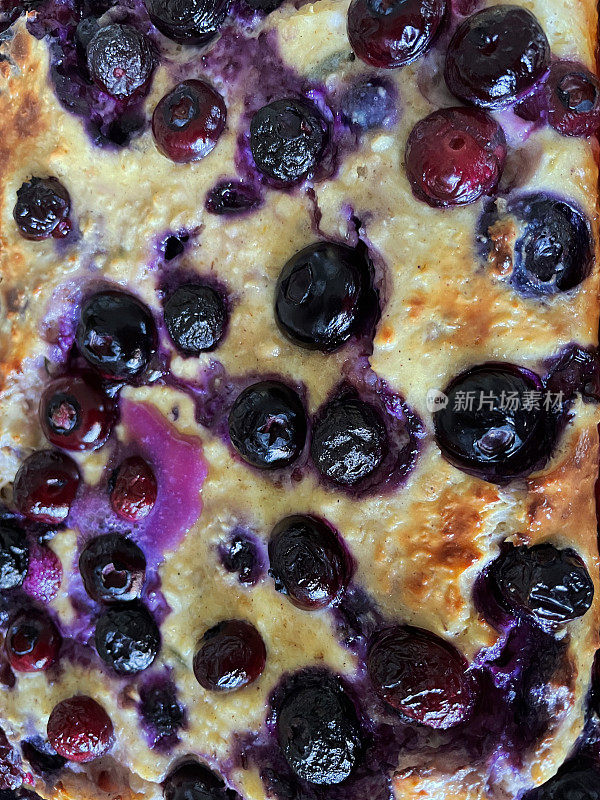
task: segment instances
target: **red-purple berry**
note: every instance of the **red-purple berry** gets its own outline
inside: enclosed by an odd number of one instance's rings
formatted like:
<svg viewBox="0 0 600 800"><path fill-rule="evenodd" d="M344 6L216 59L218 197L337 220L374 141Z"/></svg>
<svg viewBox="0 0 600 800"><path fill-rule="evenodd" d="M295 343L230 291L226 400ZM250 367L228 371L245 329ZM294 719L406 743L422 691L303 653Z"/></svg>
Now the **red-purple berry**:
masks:
<svg viewBox="0 0 600 800"><path fill-rule="evenodd" d="M575 62L559 61L551 65L546 83L548 100L548 120L550 125L563 135L583 137L596 134L600 126L600 82L594 74Z"/></svg>
<svg viewBox="0 0 600 800"><path fill-rule="evenodd" d="M159 101L154 111L152 119L152 130L156 144L161 153L176 163L185 163L204 158L214 149L225 127L227 113L224 101L220 94L207 83L200 80L189 80L181 83Z"/></svg>
<svg viewBox="0 0 600 800"><path fill-rule="evenodd" d="M352 48L359 58L372 66L382 68L397 68L412 62L428 50L433 42L445 15L446 5L445 0L353 0L348 11L348 34Z"/></svg>
<svg viewBox="0 0 600 800"><path fill-rule="evenodd" d="M61 637L55 625L48 615L32 608L22 611L10 621L5 640L6 650L11 667L16 671L25 672L46 671L57 659L61 643Z"/></svg>
<svg viewBox="0 0 600 800"><path fill-rule="evenodd" d="M250 623L240 620L228 620L220 623L207 631L202 638L199 649L194 659L194 673L201 686L210 691L220 692L237 690L256 680L263 672L266 659L266 650L264 642L258 630Z"/></svg>
<svg viewBox="0 0 600 800"><path fill-rule="evenodd" d="M60 558L48 547L34 542L30 546L29 567L23 585L23 591L29 596L41 602L48 603L55 599L59 592L63 574Z"/></svg>
<svg viewBox="0 0 600 800"><path fill-rule="evenodd" d="M113 509L118 516L132 522L140 521L150 514L156 502L158 489L155 475L150 465L142 458L138 456L133 456L125 459L117 469L113 477L110 493L110 502Z"/></svg>
<svg viewBox="0 0 600 800"><path fill-rule="evenodd" d="M89 696L78 695L62 701L55 706L48 719L47 732L49 742L57 753L68 760L80 763L87 763L104 755L112 745L114 737L113 725L104 708Z"/></svg>
<svg viewBox="0 0 600 800"><path fill-rule="evenodd" d="M474 697L474 684L467 670L468 664L464 656L449 643L429 631L401 625L378 632L370 643L367 661L367 669L369 677L379 695L390 705L399 711L408 719L436 729L445 729L455 726L466 718L472 709Z"/></svg>
<svg viewBox="0 0 600 800"><path fill-rule="evenodd" d="M60 524L66 520L75 497L80 481L80 473L74 461L66 455L56 451L45 450L32 453L21 466L15 478L13 489L14 502L18 510L31 520L48 524Z"/></svg>
<svg viewBox="0 0 600 800"><path fill-rule="evenodd" d="M79 375L61 377L54 380L46 387L40 402L40 415L43 432L51 444L64 449L74 451L84 451L97 449L105 443L116 419L115 403L101 390L99 383L91 373L83 373Z"/></svg>
<svg viewBox="0 0 600 800"><path fill-rule="evenodd" d="M407 143L405 158L407 175L414 193L419 199L435 207L443 207L470 204L483 195L492 193L498 183L505 163L507 150L505 137L502 128L492 117L482 110L457 107L439 110L419 121L412 130Z"/></svg>

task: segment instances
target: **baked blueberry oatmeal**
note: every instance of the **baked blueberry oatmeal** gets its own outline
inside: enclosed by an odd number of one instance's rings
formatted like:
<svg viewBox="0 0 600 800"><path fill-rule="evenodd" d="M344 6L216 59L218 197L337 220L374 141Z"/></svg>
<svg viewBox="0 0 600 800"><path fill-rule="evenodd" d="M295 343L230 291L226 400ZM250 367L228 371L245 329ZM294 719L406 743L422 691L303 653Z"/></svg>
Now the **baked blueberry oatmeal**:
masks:
<svg viewBox="0 0 600 800"><path fill-rule="evenodd" d="M449 0L0 0L0 799L152 800L600 800L600 580L596 513L600 371L598 352L598 144L600 85L595 74L597 11L592 1L520 0L518 4Z"/></svg>

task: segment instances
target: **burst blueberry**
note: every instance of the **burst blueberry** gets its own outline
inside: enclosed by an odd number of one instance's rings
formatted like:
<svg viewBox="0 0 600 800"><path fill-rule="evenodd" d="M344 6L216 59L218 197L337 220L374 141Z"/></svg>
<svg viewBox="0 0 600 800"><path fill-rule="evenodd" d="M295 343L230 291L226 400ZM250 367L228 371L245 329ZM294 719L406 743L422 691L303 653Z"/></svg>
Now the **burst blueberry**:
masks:
<svg viewBox="0 0 600 800"><path fill-rule="evenodd" d="M209 286L201 284L186 284L179 287L168 297L164 307L164 319L170 336L177 349L186 356L196 356L203 352L214 349L220 341L224 333L227 321L227 311L224 300L220 293Z"/></svg>
<svg viewBox="0 0 600 800"><path fill-rule="evenodd" d="M142 551L133 541L119 534L103 534L90 540L81 553L79 560L79 569L86 591L94 600L104 602L120 602L136 600L140 596L145 578L146 560Z"/></svg>
<svg viewBox="0 0 600 800"><path fill-rule="evenodd" d="M564 136L590 136L596 134L600 126L600 82L596 76L584 67L574 62L558 61L551 65L546 83L548 102L548 120L551 126Z"/></svg>
<svg viewBox="0 0 600 800"><path fill-rule="evenodd" d="M64 186L54 177L43 178L33 177L30 181L23 183L17 192L17 200L12 214L21 234L24 238L32 240L41 240L52 236L58 238L65 236L71 229L69 215L71 206L69 194Z"/></svg>
<svg viewBox="0 0 600 800"><path fill-rule="evenodd" d="M221 777L193 758L189 758L172 770L167 777L163 785L164 800L239 800L239 796L232 790L227 789Z"/></svg>
<svg viewBox="0 0 600 800"><path fill-rule="evenodd" d="M341 117L345 124L358 131L368 131L383 127L393 121L396 113L396 100L394 91L391 86L377 78L367 78L351 85L343 94L340 103L340 111Z"/></svg>
<svg viewBox="0 0 600 800"><path fill-rule="evenodd" d="M262 199L259 193L253 186L237 181L226 181L216 185L208 193L205 202L205 209L213 214L229 216L238 214L255 209L261 205Z"/></svg>

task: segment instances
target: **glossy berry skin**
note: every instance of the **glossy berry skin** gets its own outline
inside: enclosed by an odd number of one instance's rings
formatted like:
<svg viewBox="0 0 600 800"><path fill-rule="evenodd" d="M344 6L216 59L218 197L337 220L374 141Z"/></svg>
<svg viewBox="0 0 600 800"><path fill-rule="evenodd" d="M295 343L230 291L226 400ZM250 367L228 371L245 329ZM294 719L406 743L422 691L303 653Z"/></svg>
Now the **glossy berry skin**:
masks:
<svg viewBox="0 0 600 800"><path fill-rule="evenodd" d="M20 612L10 621L5 639L5 647L11 667L16 671L25 672L35 672L47 670L57 659L61 643L61 637L55 625L48 615L31 608Z"/></svg>
<svg viewBox="0 0 600 800"><path fill-rule="evenodd" d="M57 451L46 450L34 452L24 461L16 475L13 487L13 496L16 507L23 515L37 522L49 524L60 524L66 520L80 483L80 475L76 463L66 455Z"/></svg>
<svg viewBox="0 0 600 800"><path fill-rule="evenodd" d="M43 432L52 445L71 451L88 451L97 449L105 443L109 436L117 416L114 401L103 392L95 376L89 372L78 375L66 376L51 381L46 387L42 395L40 405L40 419Z"/></svg>
<svg viewBox="0 0 600 800"><path fill-rule="evenodd" d="M29 563L29 547L24 532L17 524L7 520L0 520L0 590L12 589L22 585L26 577Z"/></svg>
<svg viewBox="0 0 600 800"><path fill-rule="evenodd" d="M58 755L70 761L81 763L88 763L106 754L113 744L114 736L113 725L104 708L89 696L77 695L57 704L50 715L47 727L48 740Z"/></svg>
<svg viewBox="0 0 600 800"><path fill-rule="evenodd" d="M447 407L434 413L434 423L437 443L446 459L457 468L493 483L504 483L527 474L548 458L554 442L552 422L540 403L540 408L528 408L525 400L527 392L542 392L543 387L535 373L501 362L480 365L457 376L444 391L448 399ZM520 400L518 409L505 401L510 394ZM468 396L475 398L470 408L460 400ZM479 409L480 397L483 405Z"/></svg>
<svg viewBox="0 0 600 800"><path fill-rule="evenodd" d="M60 238L65 236L71 229L69 214L71 205L69 195L65 187L54 177L44 178L34 177L29 181L24 183L17 192L17 199L13 212L13 216L21 234L24 238L35 241L51 237Z"/></svg>
<svg viewBox="0 0 600 800"><path fill-rule="evenodd" d="M439 30L446 11L446 0L353 0L348 11L348 35L352 48L358 57L371 66L389 69L401 67L415 60L430 48Z"/></svg>
<svg viewBox="0 0 600 800"><path fill-rule="evenodd" d="M107 603L132 601L139 598L145 580L146 560L142 551L135 543L121 535L112 533L96 537L89 541L79 557L79 568L86 592L94 600Z"/></svg>
<svg viewBox="0 0 600 800"><path fill-rule="evenodd" d="M115 98L128 98L145 87L149 82L154 66L154 56L149 41L146 36L132 26L123 24L112 24L99 28L87 45L87 64L92 79L99 88Z"/></svg>
<svg viewBox="0 0 600 800"><path fill-rule="evenodd" d="M492 193L496 187L502 174L507 154L506 140L502 129L492 117L482 110L465 108L450 108L437 111L418 122L408 138L405 156L406 171L415 197L434 207L447 207L473 203L483 195Z"/></svg>
<svg viewBox="0 0 600 800"><path fill-rule="evenodd" d="M363 745L361 731L354 706L337 676L314 670L295 676L288 691L281 699L276 710L276 721L278 741L284 757L295 774L302 779L319 786L329 786L338 784L350 777L360 756Z"/></svg>
<svg viewBox="0 0 600 800"><path fill-rule="evenodd" d="M593 261L593 246L589 223L580 211L564 200L540 192L516 197L509 201L505 212L501 214L495 204L490 204L482 216L479 225L479 240L492 266L498 257L513 264L509 282L520 293L531 296L548 295L571 290L582 282L591 272ZM506 253L503 242L507 237L513 243Z"/></svg>
<svg viewBox="0 0 600 800"><path fill-rule="evenodd" d="M228 0L144 0L150 18L155 26L166 36L174 41L187 45L202 45L208 43L218 32L227 14L229 4Z"/></svg>
<svg viewBox="0 0 600 800"><path fill-rule="evenodd" d="M361 253L344 245L326 242L317 242L306 247L290 258L281 271L275 290L275 317L280 330L293 343L306 349L330 352L342 346L358 329L365 313L366 299L370 284L369 265Z"/></svg>
<svg viewBox="0 0 600 800"><path fill-rule="evenodd" d="M225 128L227 113L224 101L220 94L207 83L200 80L188 80L179 84L159 101L154 111L152 119L152 130L157 148L164 156L177 163L186 163L204 158L213 150Z"/></svg>
<svg viewBox="0 0 600 800"><path fill-rule="evenodd" d="M257 190L252 186L236 181L227 181L218 184L208 192L205 203L206 210L213 214L226 216L235 215L256 209L261 205L262 199Z"/></svg>
<svg viewBox="0 0 600 800"><path fill-rule="evenodd" d="M462 722L470 713L473 703L473 683L467 671L468 662L450 643L428 631L408 626L396 626L381 631L375 635L369 645L367 660L367 671L372 684L382 699L411 721L420 723L435 729L448 729Z"/></svg>
<svg viewBox="0 0 600 800"><path fill-rule="evenodd" d="M358 399L344 398L332 402L326 406L319 419L314 423L311 444L311 456L318 471L335 484L344 487L353 487L375 472L385 457L387 450L387 437L384 425L378 413L372 405Z"/></svg>
<svg viewBox="0 0 600 800"><path fill-rule="evenodd" d="M187 760L170 772L165 781L163 787L164 800L235 800L238 796L235 792L227 789L222 779L204 765L194 760Z"/></svg>
<svg viewBox="0 0 600 800"><path fill-rule="evenodd" d="M241 532L234 534L229 543L221 548L221 557L224 568L229 572L237 574L239 583L245 586L255 585L261 577L263 570L262 558L256 541L248 534Z"/></svg>
<svg viewBox="0 0 600 800"><path fill-rule="evenodd" d="M273 381L263 381L247 387L236 399L231 409L228 420L230 437L232 444L243 459L252 465L261 469L275 469L288 466L296 460L304 448L307 428L305 412L298 394L281 382Z"/></svg>
<svg viewBox="0 0 600 800"><path fill-rule="evenodd" d="M160 649L161 642L159 629L154 619L147 609L139 602L117 604L107 609L98 619L95 631L95 644L99 657L121 675L133 675L147 669L154 661Z"/></svg>
<svg viewBox="0 0 600 800"><path fill-rule="evenodd" d="M550 46L543 30L534 15L523 7L511 5L497 5L482 10L469 17L458 26L448 47L445 65L445 78L449 89L457 97L467 103L491 109L503 108L526 95L544 75L550 63Z"/></svg>
<svg viewBox="0 0 600 800"><path fill-rule="evenodd" d="M591 759L580 756L576 756L564 764L552 778L541 786L523 795L523 800L600 800L600 766Z"/></svg>
<svg viewBox="0 0 600 800"><path fill-rule="evenodd" d="M253 116L250 127L250 147L255 164L259 171L278 185L290 186L313 174L318 165L329 138L328 126L322 115L315 105L307 100L290 98L274 101L258 110Z"/></svg>
<svg viewBox="0 0 600 800"><path fill-rule="evenodd" d="M148 364L156 349L157 335L153 318L147 307L130 294L121 291L110 290L95 293L83 305L76 336L77 344L82 356L105 377L126 381L130 381L140 374Z"/></svg>
<svg viewBox="0 0 600 800"><path fill-rule="evenodd" d="M546 83L548 102L548 123L562 135L569 136L583 137L595 135L600 127L600 82L596 76L584 67L574 62L561 61L552 63Z"/></svg>
<svg viewBox="0 0 600 800"><path fill-rule="evenodd" d="M264 642L258 630L251 624L242 620L228 620L219 623L205 633L200 643L200 647L194 658L194 673L200 685L208 691L225 692L241 689L259 678L264 669L266 660L266 650Z"/></svg>
<svg viewBox="0 0 600 800"><path fill-rule="evenodd" d="M138 456L132 456L124 460L115 471L111 479L110 500L111 506L118 516L130 522L137 522L148 516L154 507L158 491L156 477L148 462Z"/></svg>
<svg viewBox="0 0 600 800"><path fill-rule="evenodd" d="M500 597L506 607L516 615L529 617L541 624L553 626L567 623L584 615L591 606L594 594L594 587L583 560L571 549L560 550L551 544L546 543L531 547L521 546L517 547L509 546L491 566L489 575L496 594Z"/></svg>
<svg viewBox="0 0 600 800"><path fill-rule="evenodd" d="M187 356L196 356L203 352L212 350L218 345L225 331L227 320L227 310L222 296L211 287L200 284L186 284L177 288L167 300L164 307L164 319L170 336L178 351Z"/></svg>
<svg viewBox="0 0 600 800"><path fill-rule="evenodd" d="M340 114L344 123L356 131L368 131L383 127L394 119L396 112L396 98L394 90L390 85L376 78L368 78L351 85L343 94L340 103Z"/></svg>
<svg viewBox="0 0 600 800"><path fill-rule="evenodd" d="M340 599L350 580L352 569L348 555L336 531L323 521L311 516L295 515L282 519L272 531L268 546L270 565L269 573L273 577L277 591L286 594L294 605L307 610L315 610L332 605Z"/></svg>

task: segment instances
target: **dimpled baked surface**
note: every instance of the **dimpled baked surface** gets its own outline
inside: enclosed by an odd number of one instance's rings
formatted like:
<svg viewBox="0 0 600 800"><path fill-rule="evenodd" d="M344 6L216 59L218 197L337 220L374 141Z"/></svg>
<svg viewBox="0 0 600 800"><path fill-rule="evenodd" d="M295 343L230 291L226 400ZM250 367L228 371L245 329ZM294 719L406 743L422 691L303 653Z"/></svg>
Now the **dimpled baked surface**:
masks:
<svg viewBox="0 0 600 800"><path fill-rule="evenodd" d="M0 722L10 744L0 746L0 787L22 796L81 798L184 798L174 787L173 770L190 759L209 768L245 800L308 798L400 800L513 800L551 780L568 757L600 781L600 737L592 675L600 612L595 486L598 474L598 391L597 144L595 138L569 136L511 105L489 112L505 132L506 158L500 179L469 204L437 208L414 196L407 172L406 143L416 123L441 108L460 105L444 82L444 59L456 27L484 6L455 2L424 53L401 68L384 69L355 57L348 38L346 0L281 5L269 14L236 3L210 42L177 43L155 29L142 2L105 3L97 25L130 25L147 37L154 61L151 77L127 99L116 100L95 84L73 40L86 3L46 0L28 6L0 36L0 473L3 525L17 527L30 550L27 576L0 592L2 636ZM487 362L504 363L537 393L539 455L503 473L462 463L440 433L431 390L444 391L457 376ZM51 447L39 417L42 394L51 381L83 371L114 410L107 442L87 449L57 448L76 461L81 479L62 519L35 519L27 490L12 491L18 470L31 454ZM274 309L280 272L295 254L318 241L344 245L367 267L368 295L344 341L309 349L298 344ZM141 548L147 566L140 600L160 629L160 645L140 668L109 663L96 624L114 606L92 595L79 566L81 552L99 535L127 536ZM511 201L533 195L567 203L583 221L588 251L577 255L578 280L565 291L538 291L511 279L511 225L520 223ZM90 296L105 291L127 292L151 310L158 334L144 368L122 380L86 357L77 329ZM522 604L516 607L492 588L500 559L544 543L576 553L579 607L549 621ZM227 420L241 391L260 381L280 381L300 400L308 425L269 468L251 461ZM451 690L449 673L423 655L427 689L448 709L447 692L456 691L455 716L427 715L404 687L384 691L374 677L375 642L396 625L441 637L464 684ZM202 79L222 97L227 115L210 153L184 164L172 159L149 122L159 101L179 83ZM309 104L314 165L283 186L254 162L250 129L254 114L267 104L289 98ZM373 407L379 419L369 457L382 461L366 476L336 482L315 443L329 402L347 403L348 392ZM275 526L295 514L323 520L331 538L323 557L335 575L300 598L284 580L273 546ZM208 632L226 619L251 622L264 642L266 660L227 692L207 687L196 658ZM544 30L554 61L576 62L582 71L595 69L596 7L591 1L534 0L525 4ZM94 760L60 759L48 741L48 719L59 703L79 694L100 703L114 728L111 741ZM25 238L13 214L19 189L33 178L56 178L69 193L68 224L39 239ZM179 345L165 312L176 289L188 283L210 287L214 340L192 353ZM54 621L61 643L49 668L16 669L7 628L34 607ZM283 724L298 697L308 696L315 684L325 712L335 707L347 728L336 770L318 761L331 742L321 730L315 765L306 754L311 722ZM156 478L155 502L127 514L116 487L123 458L142 456ZM369 80L375 88L375 125L349 113L349 91ZM215 213L215 186L242 181L247 193L241 213ZM186 800L226 796L221 784L185 795ZM497 214L493 236L482 223L488 213Z"/></svg>

